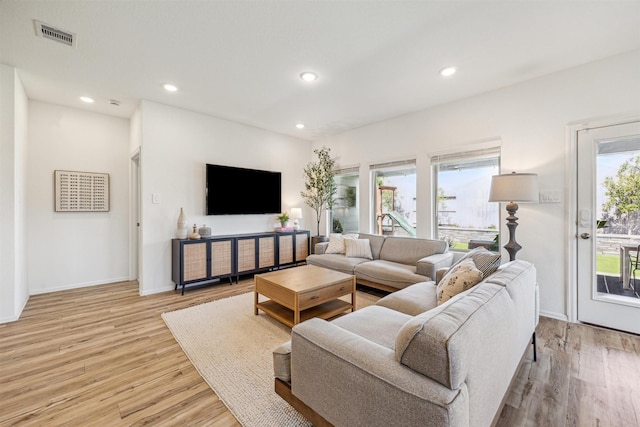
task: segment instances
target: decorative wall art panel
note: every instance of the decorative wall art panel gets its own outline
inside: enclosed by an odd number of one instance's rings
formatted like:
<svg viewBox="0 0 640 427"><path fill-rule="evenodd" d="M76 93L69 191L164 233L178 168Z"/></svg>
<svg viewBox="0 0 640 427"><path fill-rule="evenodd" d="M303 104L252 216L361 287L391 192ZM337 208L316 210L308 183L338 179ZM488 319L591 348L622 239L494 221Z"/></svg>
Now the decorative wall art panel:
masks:
<svg viewBox="0 0 640 427"><path fill-rule="evenodd" d="M59 170L54 170L54 176L55 198L55 212L106 212L110 210L109 201L109 174Z"/></svg>

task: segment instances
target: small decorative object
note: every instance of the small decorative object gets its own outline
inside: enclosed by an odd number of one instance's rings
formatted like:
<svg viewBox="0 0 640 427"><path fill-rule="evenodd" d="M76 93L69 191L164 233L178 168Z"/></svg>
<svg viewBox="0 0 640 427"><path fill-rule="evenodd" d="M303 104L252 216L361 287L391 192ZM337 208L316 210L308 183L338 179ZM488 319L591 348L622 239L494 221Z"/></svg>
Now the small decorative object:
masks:
<svg viewBox="0 0 640 427"><path fill-rule="evenodd" d="M200 234L201 238L210 238L212 233L211 227L207 226L208 225L204 225L198 229L198 233Z"/></svg>
<svg viewBox="0 0 640 427"><path fill-rule="evenodd" d="M197 230L197 226L195 223L193 226L193 231L188 237L188 239L192 240L196 240L201 238L201 237Z"/></svg>
<svg viewBox="0 0 640 427"><path fill-rule="evenodd" d="M186 216L182 207L181 206L179 216L177 222L176 238L181 239L186 239L188 234L187 223L187 221Z"/></svg>
<svg viewBox="0 0 640 427"><path fill-rule="evenodd" d="M291 211L291 218L294 219L294 224L293 229L297 231L300 228L298 219L302 219L302 209L300 208L292 208Z"/></svg>
<svg viewBox="0 0 640 427"><path fill-rule="evenodd" d="M289 220L289 215L287 212L283 212L276 217L277 219L280 223L282 228L286 227L287 223Z"/></svg>

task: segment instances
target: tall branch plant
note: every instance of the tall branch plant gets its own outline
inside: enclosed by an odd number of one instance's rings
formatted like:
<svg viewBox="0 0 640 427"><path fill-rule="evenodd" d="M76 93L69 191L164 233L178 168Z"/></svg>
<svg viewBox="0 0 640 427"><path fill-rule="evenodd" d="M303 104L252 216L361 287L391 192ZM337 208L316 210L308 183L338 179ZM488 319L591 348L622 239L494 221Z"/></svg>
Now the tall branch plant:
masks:
<svg viewBox="0 0 640 427"><path fill-rule="evenodd" d="M317 226L317 235L320 236L320 224L322 212L327 209L332 209L335 195L337 190L334 171L335 161L330 155L330 148L324 147L313 151L317 157L317 161L308 163L304 169L305 181L305 190L301 192L304 202L314 210L316 214Z"/></svg>

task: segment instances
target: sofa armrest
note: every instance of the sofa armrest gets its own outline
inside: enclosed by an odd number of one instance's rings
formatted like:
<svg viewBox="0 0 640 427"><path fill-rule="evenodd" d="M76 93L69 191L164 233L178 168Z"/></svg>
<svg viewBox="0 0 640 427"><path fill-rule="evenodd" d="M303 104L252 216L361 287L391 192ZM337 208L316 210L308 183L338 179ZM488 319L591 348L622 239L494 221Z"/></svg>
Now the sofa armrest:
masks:
<svg viewBox="0 0 640 427"><path fill-rule="evenodd" d="M434 425L468 425L468 395L465 383L460 389L452 390L425 376L410 369L396 361L394 351L319 318L314 318L295 326L292 331L291 382L293 394L334 425L357 425L380 426L396 425L401 418L404 426L424 426L426 419Z"/></svg>
<svg viewBox="0 0 640 427"><path fill-rule="evenodd" d="M450 268L451 267L444 267L446 268L441 268L436 270L435 281L436 285L440 282L446 273Z"/></svg>
<svg viewBox="0 0 640 427"><path fill-rule="evenodd" d="M329 244L328 240L327 242L322 242L316 243L316 245L314 247L314 254L324 254Z"/></svg>
<svg viewBox="0 0 640 427"><path fill-rule="evenodd" d="M416 268L416 273L425 276L429 277L431 280L435 280L436 276L436 271L441 268L450 267L452 263L453 259L453 253L449 252L445 252L428 256L421 259L417 261Z"/></svg>

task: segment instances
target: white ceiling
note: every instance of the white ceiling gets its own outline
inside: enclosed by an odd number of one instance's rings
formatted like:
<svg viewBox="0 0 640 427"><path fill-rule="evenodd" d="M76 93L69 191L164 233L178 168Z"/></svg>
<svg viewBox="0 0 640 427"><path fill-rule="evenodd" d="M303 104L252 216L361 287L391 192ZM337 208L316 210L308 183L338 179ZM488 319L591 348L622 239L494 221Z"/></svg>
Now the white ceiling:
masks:
<svg viewBox="0 0 640 427"><path fill-rule="evenodd" d="M640 48L640 0L567 1L391 1L238 1L30 1L0 0L0 62L18 68L29 98L128 118L143 98L310 140L492 90L599 59ZM35 36L34 19L77 34L77 47L73 48ZM320 77L315 83L305 83L297 77L304 70L316 71ZM438 72L447 65L457 65L459 72L449 79L442 78ZM167 81L179 86L179 91L170 95L161 88ZM88 106L78 102L81 95L92 96L97 102ZM109 99L122 101L119 107L110 106ZM298 121L307 125L302 131L295 128Z"/></svg>

